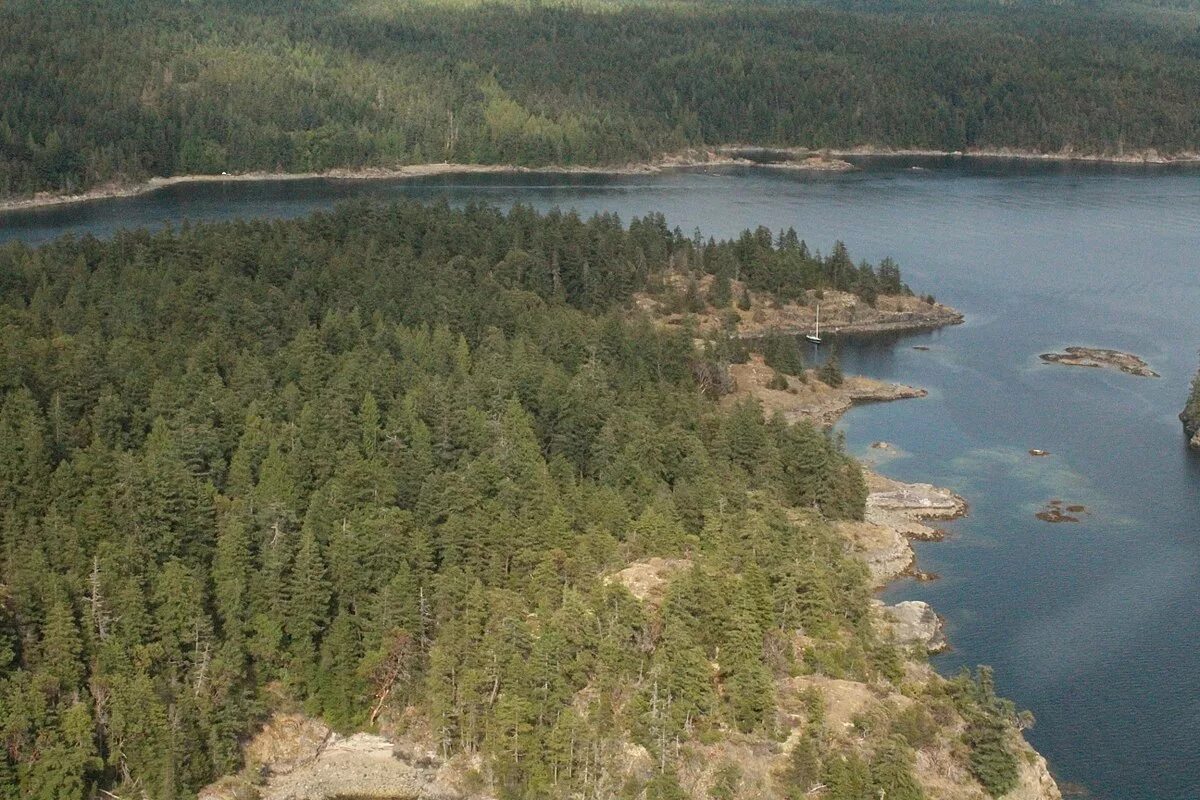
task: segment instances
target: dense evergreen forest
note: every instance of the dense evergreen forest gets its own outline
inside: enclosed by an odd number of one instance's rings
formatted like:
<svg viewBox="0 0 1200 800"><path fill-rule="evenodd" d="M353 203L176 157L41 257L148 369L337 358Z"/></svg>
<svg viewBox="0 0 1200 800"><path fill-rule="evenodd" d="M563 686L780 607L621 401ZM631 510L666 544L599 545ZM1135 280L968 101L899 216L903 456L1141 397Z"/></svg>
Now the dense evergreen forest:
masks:
<svg viewBox="0 0 1200 800"><path fill-rule="evenodd" d="M1193 447L1200 449L1200 372L1192 381L1188 398L1180 415L1186 436L1190 439Z"/></svg>
<svg viewBox="0 0 1200 800"><path fill-rule="evenodd" d="M67 191L161 175L257 170L303 171L441 161L530 164L604 164L647 159L688 146L737 142L822 148L860 145L955 150L1002 147L1116 154L1153 148L1168 153L1200 150L1200 37L1195 11L1166 4L926 2L848 2L817 6L782 3L584 3L579 5L427 3L416 0L307 0L298 3L138 0L91 3L74 0L10 0L0 6L0 197L44 190Z"/></svg>
<svg viewBox="0 0 1200 800"><path fill-rule="evenodd" d="M775 736L775 678L808 672L894 685L902 677L900 654L871 626L865 574L829 521L862 517L866 490L860 467L830 433L765 417L757 404L719 405L713 380L737 348L717 337L701 346L686 329L668 330L628 310L632 292L660 287L664 270L724 273L790 288L834 285L839 255L818 259L789 233L752 232L724 244L685 237L654 215L623 226L615 217L406 204L357 204L299 221L230 223L0 248L0 798L30 800L185 797L240 763L239 741L275 707L302 707L344 731L383 724L409 706L444 753L478 753L499 796L681 797L673 766L689 741L744 732ZM1005 743L1013 709L995 698L986 674L947 683L894 721L873 724L854 753L833 751L816 726L808 730L786 777L798 797L821 781L829 798L920 798L909 767L939 712L967 719L959 747L976 779L997 796L1013 784L1016 758ZM606 575L652 555L689 563L657 608L646 607ZM650 785L613 785L628 740L645 746L660 767ZM871 275L901 287L899 270L859 266L853 281Z"/></svg>

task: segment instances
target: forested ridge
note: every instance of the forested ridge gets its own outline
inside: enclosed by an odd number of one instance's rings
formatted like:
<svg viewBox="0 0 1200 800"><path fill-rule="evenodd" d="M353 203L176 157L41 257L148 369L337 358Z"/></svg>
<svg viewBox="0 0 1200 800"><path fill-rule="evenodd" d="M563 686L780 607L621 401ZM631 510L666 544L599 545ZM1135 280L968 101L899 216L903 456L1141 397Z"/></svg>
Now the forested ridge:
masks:
<svg viewBox="0 0 1200 800"><path fill-rule="evenodd" d="M1155 149L1168 154L1200 150L1200 39L1195 12L1168 4L843 3L830 5L683 3L492 4L317 0L302 3L138 0L86 4L77 0L13 0L0 6L0 196L75 191L104 183L180 174L265 170L295 172L446 161L532 165L612 164L646 160L690 146L735 143L807 147L996 148L1119 154Z"/></svg>
<svg viewBox="0 0 1200 800"><path fill-rule="evenodd" d="M1195 439L1200 433L1200 372L1191 383L1189 394L1180 418L1183 423L1185 434L1192 440L1193 446L1200 445Z"/></svg>
<svg viewBox="0 0 1200 800"><path fill-rule="evenodd" d="M865 572L830 522L862 517L866 490L861 469L831 433L766 418L756 404L718 405L721 382L706 379L744 353L719 335L700 345L686 328L669 330L628 310L633 291L662 291L664 271L772 282L783 292L848 283L837 253L821 259L789 233L750 232L728 243L683 236L654 215L622 225L616 217L405 204L348 206L303 220L224 223L0 248L0 798L183 798L242 763L239 743L275 708L301 708L344 731L420 718L440 752L481 756L479 782L503 797L683 797L675 769L692 744L738 735L781 736L774 689L784 676L814 674L900 686L903 657L872 625ZM919 798L912 750L947 735L969 775L998 797L1015 782L1011 706L995 698L986 673L915 691L903 714L864 721L850 748L823 726L818 697L782 781L796 798L820 781L828 798ZM641 604L610 575L654 555L685 564L657 608ZM657 767L648 782L620 779L630 741L647 749ZM853 271L860 287L872 276L903 286L893 264ZM737 765L728 765L727 781L737 797Z"/></svg>

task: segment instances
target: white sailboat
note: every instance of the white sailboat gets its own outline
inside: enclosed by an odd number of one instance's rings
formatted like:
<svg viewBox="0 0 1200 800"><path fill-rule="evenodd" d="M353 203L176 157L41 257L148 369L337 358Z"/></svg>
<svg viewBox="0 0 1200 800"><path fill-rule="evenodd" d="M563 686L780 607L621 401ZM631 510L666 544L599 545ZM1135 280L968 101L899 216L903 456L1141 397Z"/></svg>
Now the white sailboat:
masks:
<svg viewBox="0 0 1200 800"><path fill-rule="evenodd" d="M814 333L805 335L806 340L814 344L821 344L822 340L820 336L820 303L817 304L816 319L816 325Z"/></svg>

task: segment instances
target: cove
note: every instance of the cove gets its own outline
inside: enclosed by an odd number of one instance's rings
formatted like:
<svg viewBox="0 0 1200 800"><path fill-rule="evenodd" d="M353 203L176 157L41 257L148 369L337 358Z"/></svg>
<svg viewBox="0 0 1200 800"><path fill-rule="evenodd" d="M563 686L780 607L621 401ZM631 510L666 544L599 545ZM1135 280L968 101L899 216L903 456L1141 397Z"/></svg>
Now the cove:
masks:
<svg viewBox="0 0 1200 800"><path fill-rule="evenodd" d="M921 568L942 575L936 583L894 583L884 599L927 599L948 621L953 651L934 660L943 672L981 663L994 665L1000 691L1039 717L1029 737L1061 779L1109 800L1180 800L1200 796L1200 494L1200 460L1187 452L1176 417L1197 364L1200 320L1200 172L1181 168L1111 167L951 159L875 159L854 173L809 175L740 168L630 176L497 175L372 182L326 180L180 185L143 196L0 214L0 240L36 243L64 234L105 236L120 228L219 219L299 216L358 196L573 208L584 214L614 210L624 219L658 210L684 230L729 237L747 226L792 227L814 247L825 251L843 239L855 258L895 257L915 291L931 293L967 314L966 324L928 334L846 341L842 355L846 370L925 387L929 398L854 409L841 423L851 449L889 476L951 487L971 501L971 515L950 525L947 542L917 546ZM1155 379L1041 363L1037 355L1073 345L1108 347L1139 354L1163 377ZM1053 498L1088 508L1078 523L1049 524L1033 516ZM879 439L896 445L894 452L870 448ZM1031 447L1051 452L1044 458L1029 457Z"/></svg>

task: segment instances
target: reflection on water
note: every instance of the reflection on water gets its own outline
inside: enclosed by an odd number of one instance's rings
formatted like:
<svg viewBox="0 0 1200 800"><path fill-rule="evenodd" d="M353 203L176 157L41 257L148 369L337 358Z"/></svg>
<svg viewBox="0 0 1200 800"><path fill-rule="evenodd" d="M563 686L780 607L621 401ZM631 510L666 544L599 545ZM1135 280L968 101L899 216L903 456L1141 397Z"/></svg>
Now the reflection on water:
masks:
<svg viewBox="0 0 1200 800"><path fill-rule="evenodd" d="M0 240L42 241L65 232L108 234L119 227L253 216L296 217L352 197L440 199L618 212L623 219L659 210L680 229L727 237L754 225L790 227L824 252L842 238L855 258L897 257L913 290L927 292L967 313L967 324L934 332L841 341L844 369L928 388L927 399L855 408L842 422L850 447L868 459L881 457L868 444L885 439L899 449L878 467L894 477L949 485L970 499L971 515L951 525L947 542L916 545L923 568L943 576L933 584L899 583L887 591L888 599L926 598L948 619L954 650L935 661L942 670L990 662L1003 691L1039 717L1030 737L1060 776L1110 800L1186 800L1200 795L1200 460L1185 452L1177 415L1200 345L1200 173L1190 170L937 160L870 162L867 170L840 175L803 175L738 168L611 178L600 176L447 176L410 182L314 181L180 185L153 195L0 215ZM1037 355L1071 345L1110 347L1142 355L1163 377L1158 379L1042 364ZM1078 523L1046 524L1033 516L1052 498L1089 507ZM1028 456L1031 447L1051 451L1044 459Z"/></svg>

